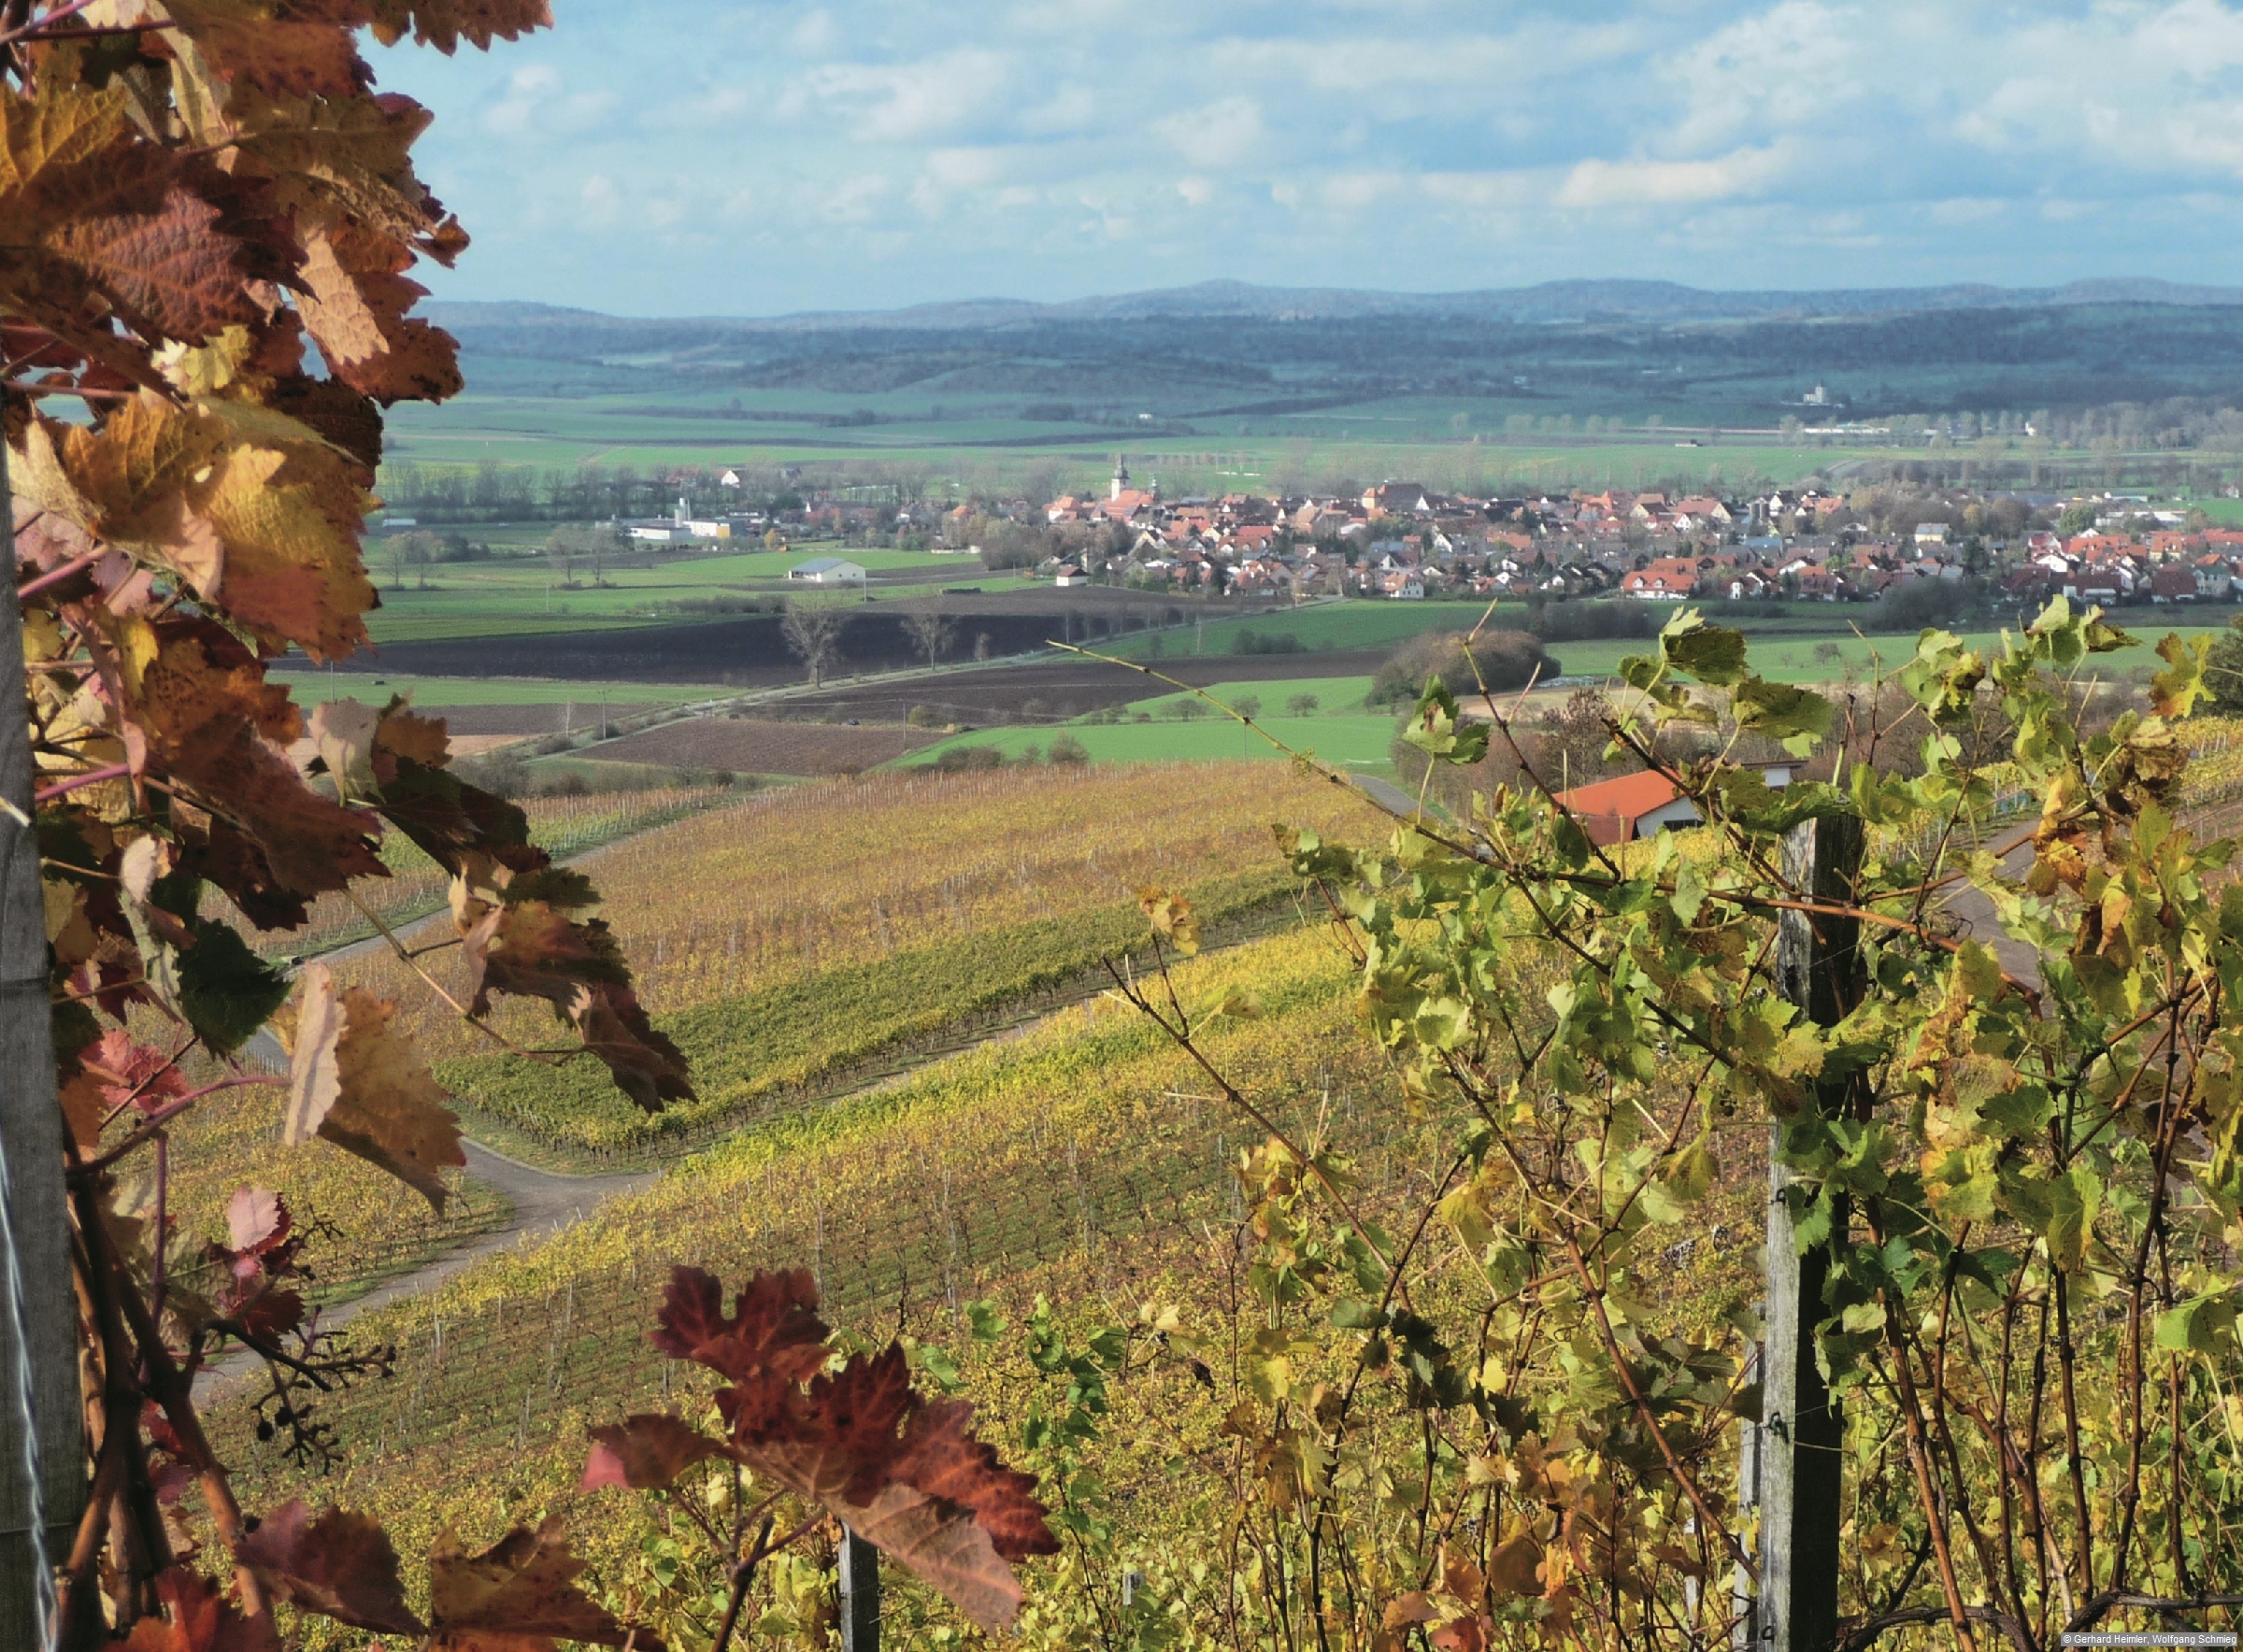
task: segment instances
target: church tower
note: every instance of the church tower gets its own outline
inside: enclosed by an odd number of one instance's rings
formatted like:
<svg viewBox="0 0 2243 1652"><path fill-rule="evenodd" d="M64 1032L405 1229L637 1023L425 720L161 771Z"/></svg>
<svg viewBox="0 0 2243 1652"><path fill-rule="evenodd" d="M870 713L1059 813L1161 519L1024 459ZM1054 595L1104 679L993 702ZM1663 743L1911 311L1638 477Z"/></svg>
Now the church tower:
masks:
<svg viewBox="0 0 2243 1652"><path fill-rule="evenodd" d="M1124 459L1118 455L1116 467L1110 485L1109 501L1118 500L1130 485L1130 477Z"/></svg>

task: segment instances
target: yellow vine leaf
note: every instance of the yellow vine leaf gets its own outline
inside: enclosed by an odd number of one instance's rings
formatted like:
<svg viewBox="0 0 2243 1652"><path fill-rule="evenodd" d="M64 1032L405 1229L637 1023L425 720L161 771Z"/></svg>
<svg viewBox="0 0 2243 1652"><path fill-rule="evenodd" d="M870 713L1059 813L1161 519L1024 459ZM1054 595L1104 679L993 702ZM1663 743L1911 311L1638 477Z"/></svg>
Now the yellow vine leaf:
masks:
<svg viewBox="0 0 2243 1652"><path fill-rule="evenodd" d="M397 1004L356 987L337 992L330 971L316 962L306 968L303 1003L297 1014L284 1137L289 1146L300 1146L315 1133L389 1172L420 1191L441 1212L446 1196L442 1169L465 1164L456 1116L449 1109L449 1093L436 1080L410 1042L390 1028Z"/></svg>

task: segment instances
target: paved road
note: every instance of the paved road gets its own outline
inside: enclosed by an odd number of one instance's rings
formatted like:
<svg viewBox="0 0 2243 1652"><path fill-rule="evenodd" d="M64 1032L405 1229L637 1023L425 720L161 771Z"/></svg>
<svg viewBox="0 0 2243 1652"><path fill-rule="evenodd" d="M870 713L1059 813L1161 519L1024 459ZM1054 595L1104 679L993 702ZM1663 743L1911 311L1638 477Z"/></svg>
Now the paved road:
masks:
<svg viewBox="0 0 2243 1652"><path fill-rule="evenodd" d="M336 1329L362 1314L432 1289L482 1259L516 1246L559 1233L583 1218L607 1199L649 1186L662 1173L650 1171L582 1175L555 1173L524 1164L469 1138L462 1137L468 1175L503 1194L511 1207L506 1219L495 1229L470 1236L435 1260L388 1280L364 1295L321 1310L321 1324ZM257 1368L254 1358L239 1353L205 1369L197 1387L221 1386ZM285 1070L286 1055L269 1031L259 1033L244 1050L251 1058Z"/></svg>
<svg viewBox="0 0 2243 1652"><path fill-rule="evenodd" d="M1946 905L1970 937L1990 945L2005 972L2018 981L2036 990L2041 986L2040 956L2032 947L2005 933L1997 923L1993 902L1977 888L1965 886L1949 897ZM2034 862L2035 850L2029 841L2011 850L2001 862L2002 875L2008 879L2022 879Z"/></svg>

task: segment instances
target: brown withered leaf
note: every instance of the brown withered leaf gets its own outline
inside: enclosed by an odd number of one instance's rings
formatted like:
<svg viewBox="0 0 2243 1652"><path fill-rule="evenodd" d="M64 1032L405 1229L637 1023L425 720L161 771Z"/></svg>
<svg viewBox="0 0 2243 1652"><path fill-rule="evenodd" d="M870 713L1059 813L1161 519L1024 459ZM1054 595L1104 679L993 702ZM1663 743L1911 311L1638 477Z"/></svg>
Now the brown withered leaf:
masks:
<svg viewBox="0 0 2243 1652"><path fill-rule="evenodd" d="M293 263L250 179L231 177L209 161L138 141L128 118L129 100L119 84L96 90L61 74L42 74L28 96L10 97L0 113L0 289L16 319L44 327L64 345L144 384L163 382L148 363L146 345L115 333L110 317L120 317L145 339L203 340L228 325L255 321L264 312L249 292L251 282L287 279Z"/></svg>
<svg viewBox="0 0 2243 1652"><path fill-rule="evenodd" d="M368 835L369 817L312 792L284 753L238 722L222 731L207 731L164 754L174 777L190 783L198 800L207 800L213 813L222 810L256 843L279 885L305 896L344 888L351 878L388 875Z"/></svg>
<svg viewBox="0 0 2243 1652"><path fill-rule="evenodd" d="M633 990L626 986L604 983L579 987L568 1005L568 1018L588 1050L607 1066L612 1079L624 1093L650 1114L662 1111L666 1101L695 1099L687 1061L675 1042L653 1027Z"/></svg>
<svg viewBox="0 0 2243 1652"><path fill-rule="evenodd" d="M536 1532L519 1527L481 1554L469 1554L450 1532L439 1537L430 1552L432 1652L551 1652L556 1638L617 1647L633 1635L575 1586L585 1565L570 1552L559 1516L552 1516ZM640 1630L633 1645L659 1652L661 1642Z"/></svg>
<svg viewBox="0 0 2243 1652"><path fill-rule="evenodd" d="M1058 1550L1031 1477L1003 1468L990 1447L973 1437L968 1404L927 1401L912 1389L904 1349L893 1344L875 1358L857 1353L829 1374L828 1328L815 1315L816 1288L807 1272L755 1275L741 1290L728 1317L719 1280L701 1270L679 1267L672 1273L651 1341L665 1353L701 1362L732 1380L716 1397L728 1431L723 1454L837 1518L933 1585L977 1622L993 1631L1010 1623L1022 1597L1008 1562ZM635 1417L619 1429L599 1430L585 1485L659 1484L719 1447L671 1417Z"/></svg>
<svg viewBox="0 0 2243 1652"><path fill-rule="evenodd" d="M674 1268L650 1341L670 1357L694 1360L738 1383L767 1375L788 1383L807 1379L828 1363L830 1328L815 1315L818 1294L812 1273L806 1269L757 1273L738 1291L731 1317L723 1313L721 1282L704 1270L681 1266Z"/></svg>
<svg viewBox="0 0 2243 1652"><path fill-rule="evenodd" d="M1188 957L1197 953L1200 944L1200 926L1198 918L1189 899L1155 886L1149 886L1139 891L1139 904L1156 933L1169 939L1182 954Z"/></svg>
<svg viewBox="0 0 2243 1652"><path fill-rule="evenodd" d="M547 0L372 0L372 27L377 38L388 46L410 32L418 44L432 45L450 55L462 38L479 49L487 49L493 38L514 39L536 29L550 26L551 19Z"/></svg>
<svg viewBox="0 0 2243 1652"><path fill-rule="evenodd" d="M966 1509L988 1533L998 1555L1016 1562L1032 1555L1054 1552L1057 1546L1035 1494L1035 1478L1002 1466L993 1446L972 1436L973 1404L960 1401L926 1401L908 1417L899 1456L889 1472L896 1478L942 1502Z"/></svg>
<svg viewBox="0 0 2243 1652"><path fill-rule="evenodd" d="M604 920L579 921L546 902L535 899L492 905L476 914L463 933L469 989L478 1014L487 1007L490 991L544 999L567 1013L584 983L627 984L631 976L627 962Z"/></svg>
<svg viewBox="0 0 2243 1652"><path fill-rule="evenodd" d="M236 1555L274 1594L305 1609L363 1630L412 1635L427 1632L405 1602L395 1550L384 1529L366 1516L331 1507L313 1521L300 1499L272 1513L236 1545Z"/></svg>
<svg viewBox="0 0 2243 1652"><path fill-rule="evenodd" d="M641 1490L666 1489L685 1469L708 1459L724 1455L724 1446L670 1414L635 1414L621 1424L594 1427L590 1431L594 1442L579 1488L587 1490L606 1487L624 1487Z"/></svg>
<svg viewBox="0 0 2243 1652"><path fill-rule="evenodd" d="M903 1431L917 1405L901 1346L893 1345L877 1357L853 1356L836 1374L814 1376L807 1389L768 1377L720 1391L718 1401L731 1431L734 1454L743 1464L829 1512L934 1586L976 1622L993 1631L1008 1626L1021 1601L1021 1589L993 1535L1001 1529L1017 1555L1057 1551L1026 1475L1001 1486L986 1477L978 1460L953 1465L950 1458L978 1446L964 1431L937 1422L915 1452L907 1446ZM964 1506L926 1488L920 1481L974 1489L981 1507Z"/></svg>
<svg viewBox="0 0 2243 1652"><path fill-rule="evenodd" d="M1496 1600L1536 1596L1543 1592L1543 1584L1537 1573L1543 1559L1541 1546L1529 1528L1515 1522L1504 1540L1490 1557L1485 1577L1487 1588Z"/></svg>
<svg viewBox="0 0 2243 1652"><path fill-rule="evenodd" d="M171 1566L155 1578L155 1588L164 1616L141 1617L122 1645L122 1652L279 1652L279 1643L268 1618L255 1621L244 1617L230 1598L221 1594L214 1584L184 1564Z"/></svg>
<svg viewBox="0 0 2243 1652"><path fill-rule="evenodd" d="M396 760L403 759L428 769L441 769L450 762L447 721L415 712L405 699L399 696L383 710L374 739L377 752L390 759L385 775L380 756L376 759L376 771L386 786L398 773Z"/></svg>
<svg viewBox="0 0 2243 1652"><path fill-rule="evenodd" d="M356 987L338 992L324 964L307 964L292 1057L290 1094L283 1137L293 1146L317 1134L390 1172L420 1191L441 1212L447 1194L442 1170L465 1164L456 1116L448 1107L449 1094L435 1079L412 1042L390 1028L396 1004Z"/></svg>
<svg viewBox="0 0 2243 1652"><path fill-rule="evenodd" d="M306 236L307 258L300 277L299 313L337 378L383 405L404 399L440 400L456 393L462 384L454 340L428 321L407 319L407 312L427 291L403 275L414 257L406 242L362 228L332 224L313 228Z"/></svg>
<svg viewBox="0 0 2243 1652"><path fill-rule="evenodd" d="M363 93L373 81L372 71L356 51L351 31L333 21L295 21L271 17L269 6L242 4L242 0L166 0L166 8L183 35L199 47L212 72L222 81L271 94L346 99ZM169 31L152 37L150 49L163 50Z"/></svg>
<svg viewBox="0 0 2243 1652"><path fill-rule="evenodd" d="M223 400L185 407L147 395L119 406L99 430L38 421L28 434L24 454L25 485L43 505L152 566L170 571L275 652L293 643L320 660L349 654L366 641L362 617L377 601L358 554L357 525L364 496L359 462L332 449L293 420Z"/></svg>
<svg viewBox="0 0 2243 1652"><path fill-rule="evenodd" d="M483 863L517 872L548 867L550 857L528 841L527 817L518 806L464 782L450 773L393 749L394 774L384 776L380 814L456 877L476 862L478 884L492 880Z"/></svg>

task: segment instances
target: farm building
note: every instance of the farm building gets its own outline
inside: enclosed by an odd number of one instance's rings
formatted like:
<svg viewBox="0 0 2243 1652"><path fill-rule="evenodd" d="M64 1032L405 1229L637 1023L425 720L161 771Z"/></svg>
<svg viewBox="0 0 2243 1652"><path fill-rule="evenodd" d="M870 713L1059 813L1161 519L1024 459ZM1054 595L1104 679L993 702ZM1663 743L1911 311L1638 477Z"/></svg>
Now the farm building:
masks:
<svg viewBox="0 0 2243 1652"><path fill-rule="evenodd" d="M1650 770L1559 792L1556 800L1572 813L1592 842L1603 846L1655 836L1662 828L1693 825L1702 819L1698 810L1666 776ZM1761 765L1764 781L1773 790L1789 784L1789 766Z"/></svg>
<svg viewBox="0 0 2243 1652"><path fill-rule="evenodd" d="M822 585L854 584L863 585L867 577L864 567L848 560L834 558L816 558L806 562L788 571L786 577L790 580Z"/></svg>

